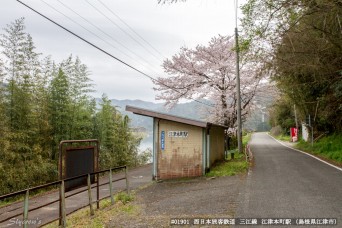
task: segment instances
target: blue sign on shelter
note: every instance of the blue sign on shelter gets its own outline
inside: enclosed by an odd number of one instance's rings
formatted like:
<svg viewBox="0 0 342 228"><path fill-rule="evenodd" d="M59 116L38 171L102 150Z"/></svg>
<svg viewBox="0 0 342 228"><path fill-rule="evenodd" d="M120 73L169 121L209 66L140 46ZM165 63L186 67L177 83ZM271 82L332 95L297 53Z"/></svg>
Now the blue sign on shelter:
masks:
<svg viewBox="0 0 342 228"><path fill-rule="evenodd" d="M161 150L165 150L165 131L161 131Z"/></svg>

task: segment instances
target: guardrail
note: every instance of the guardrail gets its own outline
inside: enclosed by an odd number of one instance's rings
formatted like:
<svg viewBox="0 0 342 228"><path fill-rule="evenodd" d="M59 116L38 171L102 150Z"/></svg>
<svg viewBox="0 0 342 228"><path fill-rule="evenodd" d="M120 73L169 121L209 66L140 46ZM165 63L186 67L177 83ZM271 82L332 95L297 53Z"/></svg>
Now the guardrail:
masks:
<svg viewBox="0 0 342 228"><path fill-rule="evenodd" d="M23 215L23 227L27 228L28 223L24 221L28 221L28 213L60 201L59 216L59 225L66 228L66 208L65 199L75 195L83 192L88 191L89 206L90 210L90 215L94 215L93 203L97 202L97 208L99 208L99 187L104 185L109 184L110 196L102 198L103 199L110 197L111 199L111 204L114 204L113 190L112 183L115 182L126 179L126 188L127 194L130 194L129 181L128 174L128 170L127 166L121 166L99 171L68 178L53 182L38 186L32 187L27 189L4 195L0 196L0 201L8 198L13 197L20 195L24 195L24 207L23 212L13 215L0 221L0 223L7 221L18 216ZM59 185L59 189L60 193L59 199L33 208L29 209L29 196L30 192L40 189L47 188L55 185ZM69 195L65 197L65 182L77 179L77 178L87 177L87 188L76 192ZM92 175L97 175L105 172L109 172L109 178L108 182L99 184L99 178L97 178L97 185L92 187L90 179ZM115 170L121 170L125 168L125 177L114 180L112 178L112 172ZM93 188L97 188L97 200L95 201L92 200L91 189ZM16 210L12 209L11 211Z"/></svg>

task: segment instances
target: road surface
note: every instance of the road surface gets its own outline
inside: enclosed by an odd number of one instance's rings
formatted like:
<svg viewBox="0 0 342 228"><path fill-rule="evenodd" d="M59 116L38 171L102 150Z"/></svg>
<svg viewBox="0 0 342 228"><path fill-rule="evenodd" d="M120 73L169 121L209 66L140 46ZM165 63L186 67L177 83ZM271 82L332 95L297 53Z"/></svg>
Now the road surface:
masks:
<svg viewBox="0 0 342 228"><path fill-rule="evenodd" d="M240 195L240 203L235 218L242 218L337 218L338 227L342 227L342 171L307 155L284 146L265 133L255 133L252 137L250 144L255 160L254 165L250 170L246 182L245 188Z"/></svg>
<svg viewBox="0 0 342 228"><path fill-rule="evenodd" d="M23 227L20 223L23 219L22 215L10 220L12 216L23 212L23 202L19 202L0 208L0 222L0 228L7 227ZM29 220L37 224L28 227L37 227L55 220L58 219L59 213L59 203L57 202L43 208L29 212ZM152 181L152 164L133 169L128 171L130 185L130 189L135 189ZM86 191L66 199L66 213L68 214L88 205L88 193ZM59 191L53 191L53 192L37 197L30 198L29 203L29 209L34 208L59 199ZM113 183L113 189L115 193L126 189L126 179ZM100 186L100 199L109 195L109 184ZM121 173L113 174L113 181L124 177L124 173L122 171ZM96 188L92 190L92 198L94 202L96 199ZM66 193L67 196L81 190L77 189ZM108 182L108 178L100 178L100 183Z"/></svg>

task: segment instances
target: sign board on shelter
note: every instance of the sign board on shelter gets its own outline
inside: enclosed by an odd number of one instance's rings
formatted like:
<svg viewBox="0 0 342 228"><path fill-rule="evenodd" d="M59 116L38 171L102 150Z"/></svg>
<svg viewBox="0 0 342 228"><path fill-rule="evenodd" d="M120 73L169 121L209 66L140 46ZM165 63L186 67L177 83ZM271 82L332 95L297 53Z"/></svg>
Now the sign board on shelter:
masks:
<svg viewBox="0 0 342 228"><path fill-rule="evenodd" d="M180 137L184 138L188 137L188 131L168 131L168 137Z"/></svg>

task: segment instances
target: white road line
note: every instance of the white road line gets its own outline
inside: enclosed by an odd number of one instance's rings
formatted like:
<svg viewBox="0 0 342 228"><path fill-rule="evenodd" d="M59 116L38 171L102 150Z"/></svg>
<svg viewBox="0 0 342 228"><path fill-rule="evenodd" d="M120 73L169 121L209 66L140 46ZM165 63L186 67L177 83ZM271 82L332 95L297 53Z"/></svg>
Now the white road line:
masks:
<svg viewBox="0 0 342 228"><path fill-rule="evenodd" d="M337 169L338 170L342 172L342 168L339 167L329 163L321 159L306 152L290 147L286 145L269 134L267 132L268 137L269 136L282 145L286 147L299 152L311 157L324 163L332 167Z"/></svg>

